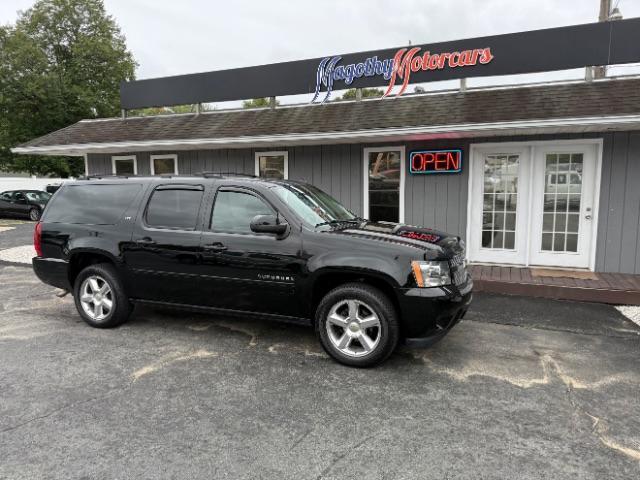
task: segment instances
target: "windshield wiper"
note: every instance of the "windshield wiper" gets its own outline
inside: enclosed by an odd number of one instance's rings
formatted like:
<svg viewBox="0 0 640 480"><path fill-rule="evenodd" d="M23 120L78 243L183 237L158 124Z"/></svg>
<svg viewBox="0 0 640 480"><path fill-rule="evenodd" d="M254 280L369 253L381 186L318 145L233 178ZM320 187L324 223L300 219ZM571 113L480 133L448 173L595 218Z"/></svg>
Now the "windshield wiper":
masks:
<svg viewBox="0 0 640 480"><path fill-rule="evenodd" d="M357 223L355 224L362 222L360 221L362 220L357 217L353 219L341 220L333 220L325 222L320 223L315 225L316 228L320 226L329 225L336 225L346 223L352 224Z"/></svg>

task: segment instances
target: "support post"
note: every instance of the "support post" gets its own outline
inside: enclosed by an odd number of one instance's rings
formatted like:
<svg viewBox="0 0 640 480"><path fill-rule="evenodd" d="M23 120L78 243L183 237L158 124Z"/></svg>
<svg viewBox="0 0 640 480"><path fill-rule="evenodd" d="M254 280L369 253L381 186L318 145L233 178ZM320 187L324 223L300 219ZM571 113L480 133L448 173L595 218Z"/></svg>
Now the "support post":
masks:
<svg viewBox="0 0 640 480"><path fill-rule="evenodd" d="M467 89L467 79L465 78L461 78L460 80L460 84L459 91L461 92L465 92Z"/></svg>
<svg viewBox="0 0 640 480"><path fill-rule="evenodd" d="M363 98L363 93L362 88L356 88L355 95L355 100L357 101L361 101Z"/></svg>
<svg viewBox="0 0 640 480"><path fill-rule="evenodd" d="M127 117L127 110L125 109L121 109L121 117L122 119L126 119Z"/></svg>
<svg viewBox="0 0 640 480"><path fill-rule="evenodd" d="M269 108L273 110L274 109L276 108L276 98L275 96L271 96L269 100Z"/></svg>
<svg viewBox="0 0 640 480"><path fill-rule="evenodd" d="M593 80L594 74L593 69L594 71L594 67L588 66L586 67L585 68L585 81L588 82L592 82Z"/></svg>
<svg viewBox="0 0 640 480"><path fill-rule="evenodd" d="M600 0L599 22L603 22L608 21L610 16L611 10L611 0ZM595 66L593 74L594 74L594 78L599 79L606 77L606 66Z"/></svg>

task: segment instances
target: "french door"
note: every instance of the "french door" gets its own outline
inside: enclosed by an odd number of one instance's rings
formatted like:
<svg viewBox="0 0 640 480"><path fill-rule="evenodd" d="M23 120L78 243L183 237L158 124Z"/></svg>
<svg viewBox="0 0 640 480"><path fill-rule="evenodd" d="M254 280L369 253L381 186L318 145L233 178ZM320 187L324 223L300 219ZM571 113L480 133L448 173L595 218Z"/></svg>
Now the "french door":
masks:
<svg viewBox="0 0 640 480"><path fill-rule="evenodd" d="M532 144L511 144L475 147L472 154L471 197L469 213L469 261L481 263L552 266L589 269L595 240L595 211L598 143L541 142Z"/></svg>

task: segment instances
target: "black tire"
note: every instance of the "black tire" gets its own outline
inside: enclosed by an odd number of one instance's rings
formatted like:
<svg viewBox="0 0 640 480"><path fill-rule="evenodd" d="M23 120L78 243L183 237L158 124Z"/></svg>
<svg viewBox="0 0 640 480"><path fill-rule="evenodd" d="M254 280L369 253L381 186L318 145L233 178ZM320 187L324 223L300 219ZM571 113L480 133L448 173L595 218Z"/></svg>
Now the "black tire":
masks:
<svg viewBox="0 0 640 480"><path fill-rule="evenodd" d="M40 208L34 207L32 208L31 208L29 212L29 216L30 220L35 221L39 221L41 214Z"/></svg>
<svg viewBox="0 0 640 480"><path fill-rule="evenodd" d="M378 365L389 357L396 348L399 338L399 325L397 312L388 296L375 287L359 283L350 283L339 286L327 293L316 309L316 333L325 351L334 359L340 363L350 366L363 368ZM351 356L344 353L335 345L330 337L327 325L329 314L336 305L349 300L354 300L361 303L363 308L370 310L378 317L379 327L374 327L374 332L380 336L376 345L368 354L364 350L358 354L362 356ZM347 334L347 327L343 332ZM356 345L360 344L357 340Z"/></svg>
<svg viewBox="0 0 640 480"><path fill-rule="evenodd" d="M100 328L111 328L120 325L128 320L132 310L132 305L124 290L122 283L114 266L108 263L92 264L84 269L78 274L74 284L74 298L76 307L80 315L86 323L93 327ZM111 307L108 313L102 318L94 318L86 313L81 300L84 281L91 277L96 277L104 282L108 285L110 292Z"/></svg>

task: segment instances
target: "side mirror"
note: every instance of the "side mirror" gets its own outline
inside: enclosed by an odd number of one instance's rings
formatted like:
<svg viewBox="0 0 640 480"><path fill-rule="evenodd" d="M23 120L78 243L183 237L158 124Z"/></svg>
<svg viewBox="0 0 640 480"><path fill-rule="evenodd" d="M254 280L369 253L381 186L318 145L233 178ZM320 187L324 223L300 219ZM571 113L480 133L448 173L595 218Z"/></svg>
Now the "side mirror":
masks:
<svg viewBox="0 0 640 480"><path fill-rule="evenodd" d="M280 222L278 216L269 214L270 215L257 215L251 220L250 227L251 231L257 233L270 233L278 235L282 235L287 231L288 225L286 222Z"/></svg>

